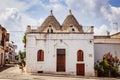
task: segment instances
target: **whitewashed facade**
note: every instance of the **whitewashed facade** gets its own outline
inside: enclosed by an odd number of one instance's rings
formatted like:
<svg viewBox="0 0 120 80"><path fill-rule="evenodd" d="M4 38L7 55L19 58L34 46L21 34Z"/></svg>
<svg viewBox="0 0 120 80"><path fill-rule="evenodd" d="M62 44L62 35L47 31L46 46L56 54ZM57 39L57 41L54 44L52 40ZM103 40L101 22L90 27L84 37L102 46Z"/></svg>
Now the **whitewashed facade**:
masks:
<svg viewBox="0 0 120 80"><path fill-rule="evenodd" d="M53 22L54 20L46 22L46 21L54 18L52 12L38 29L31 29L31 28L29 25L27 29L27 33L26 38L27 38L26 49L26 70L31 73L33 72L54 73L56 74L59 73L61 74L61 72L65 74L75 75L90 76L94 76L94 52L93 31L93 27L91 27L90 32L84 32L82 29L81 24L79 27L79 25L74 17L70 11L70 13L67 17L63 23L60 28L55 26L56 25L60 26L59 25L56 21L54 22ZM38 51L41 50L44 52L44 57L42 61L37 60L38 56ZM82 51L82 59L78 59L78 51ZM52 31L51 33L49 33L48 28L49 30L49 24ZM74 21L65 21L70 19L67 18L69 18ZM72 24L72 28L70 31L71 26ZM42 26L45 25L45 28ZM61 59L61 61L58 60ZM46 25L47 23L47 27ZM78 28L77 26L78 24ZM81 67L82 65L82 69ZM67 25L69 26L66 26ZM63 55L65 56L62 56ZM60 64L62 65L59 65Z"/></svg>
<svg viewBox="0 0 120 80"><path fill-rule="evenodd" d="M93 71L94 65L94 58L93 42L90 43L90 40L94 41L93 40L93 34L68 34L70 35L66 34L28 34L27 37L28 41L27 42L27 49L26 47L27 53L27 67L28 72L35 72L39 71L50 72L56 72L56 53L57 55L56 50L59 49L65 49L66 53L66 73L76 75L76 64L79 63L84 63L85 65L85 75L93 76L94 74L94 69ZM40 49L44 50L45 56L44 55L45 60L42 62L38 62L37 59L37 51ZM77 51L79 50L83 50L84 54L84 61L82 62L77 62ZM46 36L48 37L45 37Z"/></svg>

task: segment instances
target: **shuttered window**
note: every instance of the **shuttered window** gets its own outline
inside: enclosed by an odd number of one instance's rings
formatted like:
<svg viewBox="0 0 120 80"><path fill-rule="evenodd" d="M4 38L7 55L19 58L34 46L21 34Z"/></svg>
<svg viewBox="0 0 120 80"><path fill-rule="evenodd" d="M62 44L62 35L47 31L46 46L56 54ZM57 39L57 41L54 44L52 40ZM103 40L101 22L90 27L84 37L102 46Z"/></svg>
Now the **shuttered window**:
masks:
<svg viewBox="0 0 120 80"><path fill-rule="evenodd" d="M77 61L83 61L84 55L83 56L83 51L82 50L78 50L77 55Z"/></svg>
<svg viewBox="0 0 120 80"><path fill-rule="evenodd" d="M37 54L37 61L44 61L44 51L43 50L39 50Z"/></svg>

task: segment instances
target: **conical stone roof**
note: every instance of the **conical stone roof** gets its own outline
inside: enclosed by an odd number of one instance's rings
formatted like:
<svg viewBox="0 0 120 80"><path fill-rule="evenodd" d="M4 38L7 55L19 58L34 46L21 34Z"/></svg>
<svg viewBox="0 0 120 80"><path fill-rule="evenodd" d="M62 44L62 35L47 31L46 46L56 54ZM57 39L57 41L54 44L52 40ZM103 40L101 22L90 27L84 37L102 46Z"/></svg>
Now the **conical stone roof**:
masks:
<svg viewBox="0 0 120 80"><path fill-rule="evenodd" d="M78 29L78 31L83 32L82 25L79 25L79 24L76 19L71 12L71 11L70 9L70 14L66 17L62 25L62 30L66 30L68 28L72 25Z"/></svg>
<svg viewBox="0 0 120 80"><path fill-rule="evenodd" d="M52 12L52 11L51 9L51 14L47 17L40 27L40 31L44 30L45 28L51 26L57 30L60 30L61 27L59 23L55 17L54 16Z"/></svg>

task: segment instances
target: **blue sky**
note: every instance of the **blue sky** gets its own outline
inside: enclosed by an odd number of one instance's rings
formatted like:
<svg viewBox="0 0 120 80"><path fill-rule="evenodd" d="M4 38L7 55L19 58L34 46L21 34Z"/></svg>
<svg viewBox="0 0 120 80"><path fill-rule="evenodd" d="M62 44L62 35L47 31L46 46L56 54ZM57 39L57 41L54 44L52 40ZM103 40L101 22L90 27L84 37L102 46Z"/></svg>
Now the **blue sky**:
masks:
<svg viewBox="0 0 120 80"><path fill-rule="evenodd" d="M10 41L14 41L14 43L18 45L18 47L17 51L23 49L22 38L25 32L27 25L31 25L33 27L31 28L36 28L41 25L41 24L50 13L51 8L52 9L54 15L60 24L61 24L69 13L70 8L71 9L73 14L76 18L78 20L79 24L83 25L83 26L85 29L89 27L87 26L94 26L94 35L106 35L106 31L110 31L111 34L113 34L119 31L120 31L120 0L10 0L12 1L6 0L0 0L0 24L6 28L10 34ZM112 23L118 23L118 27L119 27L117 30L117 25Z"/></svg>
<svg viewBox="0 0 120 80"><path fill-rule="evenodd" d="M109 0L109 2L112 6L119 7L120 7L120 0Z"/></svg>

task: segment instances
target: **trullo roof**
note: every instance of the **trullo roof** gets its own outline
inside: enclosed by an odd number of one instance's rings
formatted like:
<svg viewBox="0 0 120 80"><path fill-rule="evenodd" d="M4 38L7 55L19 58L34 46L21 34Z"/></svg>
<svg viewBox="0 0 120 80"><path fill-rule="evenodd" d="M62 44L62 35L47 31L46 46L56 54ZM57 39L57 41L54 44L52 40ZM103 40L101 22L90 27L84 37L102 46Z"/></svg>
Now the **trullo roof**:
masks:
<svg viewBox="0 0 120 80"><path fill-rule="evenodd" d="M71 11L70 9L70 14L66 17L62 25L62 30L65 30L72 25L73 26L77 28L79 30L77 31L83 32L82 25L79 25L79 24L76 19L71 12Z"/></svg>
<svg viewBox="0 0 120 80"><path fill-rule="evenodd" d="M51 14L47 17L40 27L40 31L44 30L45 28L51 26L57 30L60 30L60 26L61 27L59 23L55 17L54 16L52 12L52 11L51 9Z"/></svg>

